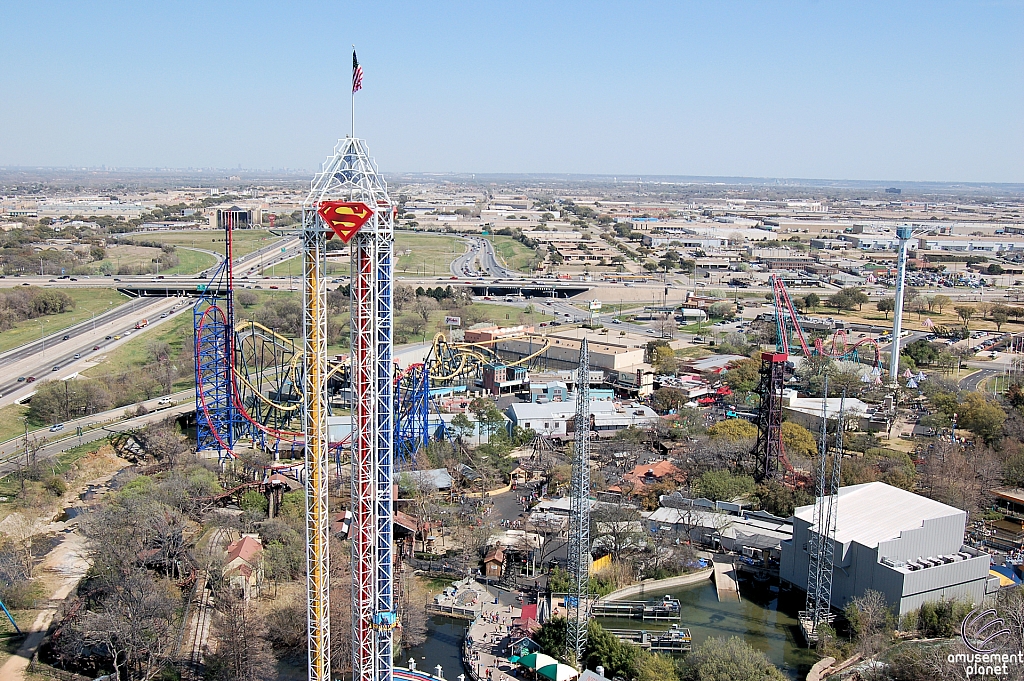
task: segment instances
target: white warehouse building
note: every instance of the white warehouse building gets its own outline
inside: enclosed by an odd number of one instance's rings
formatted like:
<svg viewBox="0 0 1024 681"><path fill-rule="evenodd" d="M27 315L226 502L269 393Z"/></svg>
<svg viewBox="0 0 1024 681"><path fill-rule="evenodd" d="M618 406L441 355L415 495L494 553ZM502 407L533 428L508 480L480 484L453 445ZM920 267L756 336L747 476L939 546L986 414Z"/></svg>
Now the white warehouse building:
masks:
<svg viewBox="0 0 1024 681"><path fill-rule="evenodd" d="M963 545L967 513L961 510L881 482L874 482L841 488L838 497L838 519L834 550L835 561L831 603L833 608L842 608L869 589L884 593L887 603L901 616L920 607L923 603L945 599L963 599L979 604L988 591L998 589L998 579L989 577L990 556ZM780 574L782 581L806 591L809 556L807 547L813 520L814 505L796 508L792 538L781 543Z"/></svg>
<svg viewBox="0 0 1024 681"><path fill-rule="evenodd" d="M566 439L574 437L576 409L574 395L570 395L565 402L529 403L513 403L508 407L506 414L512 424L531 429L542 435L557 439ZM590 401L591 429L598 437L610 437L619 431L632 426L641 427L658 422L659 416L648 406L636 404L624 404L608 400L595 400Z"/></svg>

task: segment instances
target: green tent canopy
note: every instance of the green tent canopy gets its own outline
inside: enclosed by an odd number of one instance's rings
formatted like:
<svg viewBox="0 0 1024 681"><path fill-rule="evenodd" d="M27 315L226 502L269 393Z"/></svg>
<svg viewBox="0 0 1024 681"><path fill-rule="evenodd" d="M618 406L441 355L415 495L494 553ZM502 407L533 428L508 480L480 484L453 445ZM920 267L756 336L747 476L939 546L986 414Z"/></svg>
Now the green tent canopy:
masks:
<svg viewBox="0 0 1024 681"><path fill-rule="evenodd" d="M537 673L542 676L553 681L568 681L579 676L579 672L570 666L558 662L537 668Z"/></svg>
<svg viewBox="0 0 1024 681"><path fill-rule="evenodd" d="M556 660L550 656L543 653L536 652L538 653L531 653L519 659L519 664L531 669L539 670L541 668L551 665L558 664Z"/></svg>

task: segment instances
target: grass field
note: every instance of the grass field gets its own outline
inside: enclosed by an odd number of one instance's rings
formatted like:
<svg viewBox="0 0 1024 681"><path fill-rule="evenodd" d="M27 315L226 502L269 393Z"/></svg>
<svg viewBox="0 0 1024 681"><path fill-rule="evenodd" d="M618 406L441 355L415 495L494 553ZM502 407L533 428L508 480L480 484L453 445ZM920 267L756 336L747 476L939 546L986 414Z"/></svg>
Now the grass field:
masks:
<svg viewBox="0 0 1024 681"><path fill-rule="evenodd" d="M107 254L105 259L91 263L85 268L94 276L100 273L105 265L112 267L115 273L122 266L152 265L154 259L159 257L162 252L158 248L130 245L109 246L106 250ZM179 259L179 264L172 268L161 270L160 274L172 275L177 274L193 274L207 268L216 263L216 259L211 254L184 249L177 249L176 254Z"/></svg>
<svg viewBox="0 0 1024 681"><path fill-rule="evenodd" d="M417 274L425 276L448 275L451 261L464 252L464 248L457 238L443 235L398 233L395 240L396 274ZM302 274L301 257L296 257L268 268L263 272L268 276L298 276ZM330 258L327 263L326 272L328 276L348 276L350 269L349 258Z"/></svg>
<svg viewBox="0 0 1024 681"><path fill-rule="evenodd" d="M0 408L0 442L5 442L14 438L22 437L24 433L24 424L22 419L28 410L28 406L13 404Z"/></svg>
<svg viewBox="0 0 1024 681"><path fill-rule="evenodd" d="M186 248L178 248L175 253L179 259L179 265L160 272L162 274L170 275L179 274L193 274L209 268L217 263L217 259L211 255L206 253L190 250Z"/></svg>
<svg viewBox="0 0 1024 681"><path fill-rule="evenodd" d="M534 250L516 241L512 237L504 236L493 236L488 237L492 242L497 255L507 268L518 271L531 272L530 265L536 254Z"/></svg>
<svg viewBox="0 0 1024 681"><path fill-rule="evenodd" d="M62 290L75 301L75 309L69 312L30 319L19 322L12 328L0 334L0 353L24 344L40 340L41 335L48 335L64 330L77 323L91 318L93 314L98 315L113 307L127 302L128 298L113 289L97 288L70 288Z"/></svg>
<svg viewBox="0 0 1024 681"><path fill-rule="evenodd" d="M153 242L198 248L223 253L224 245L224 236L222 231L207 229L165 233L161 232L153 232L125 235L124 240ZM280 238L271 234L266 230L253 229L232 231L232 251L234 258L242 257L262 247L272 244Z"/></svg>
<svg viewBox="0 0 1024 681"><path fill-rule="evenodd" d="M447 276L450 272L450 262L465 251L464 244L457 238L443 235L398 233L395 238L396 272L401 273L417 274L423 276Z"/></svg>
<svg viewBox="0 0 1024 681"><path fill-rule="evenodd" d="M179 315L169 322L151 330L136 335L129 341L107 354L99 364L82 372L83 376L90 378L111 374L117 374L141 369L150 363L149 347L154 343L165 342L170 346L172 362L180 361L184 344L193 342L193 316L186 312ZM194 378L190 369L186 367L184 374L173 383L173 390L180 390L194 387Z"/></svg>

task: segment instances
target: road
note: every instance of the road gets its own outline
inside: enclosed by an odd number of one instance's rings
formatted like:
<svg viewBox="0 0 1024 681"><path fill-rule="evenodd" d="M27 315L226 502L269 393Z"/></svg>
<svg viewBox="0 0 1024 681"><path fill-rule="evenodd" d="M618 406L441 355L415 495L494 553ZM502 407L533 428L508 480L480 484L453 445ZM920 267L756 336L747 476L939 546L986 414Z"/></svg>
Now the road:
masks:
<svg viewBox="0 0 1024 681"><path fill-rule="evenodd" d="M482 237L469 236L463 239L467 244L467 251L454 259L450 266L451 275L462 277L479 277L505 279L509 278L513 279L523 277L521 273L506 268L499 263L492 242Z"/></svg>
<svg viewBox="0 0 1024 681"><path fill-rule="evenodd" d="M49 335L39 340L18 347L0 354L0 369L12 365L64 342L74 341L96 327L102 327L111 322L118 323L127 317L134 323L136 314L141 317L156 316L151 314L151 310L162 300L158 298L144 298L128 301L82 322ZM65 335L69 337L67 341L63 340ZM6 392L1 386L0 392Z"/></svg>
<svg viewBox="0 0 1024 681"><path fill-rule="evenodd" d="M985 368L977 371L965 377L959 381L958 385L961 390L966 391L974 392L979 390L979 386L986 380L999 375L1001 370Z"/></svg>
<svg viewBox="0 0 1024 681"><path fill-rule="evenodd" d="M175 404L164 407L159 404L159 399L148 400L143 403L150 411L145 415L128 419L121 418L128 407L121 407L80 419L67 422L59 435L53 435L48 431L33 431L37 435L55 436L61 438L49 442L37 452L37 458L43 459L55 456L62 452L75 447L100 440L112 434L134 429L195 410L194 390L175 394ZM24 449L20 438L0 444L0 478L22 466ZM79 426L86 429L81 437L74 434Z"/></svg>
<svg viewBox="0 0 1024 681"><path fill-rule="evenodd" d="M96 365L103 357L103 353L111 351L133 339L137 332L134 327L137 321L146 318L149 323L147 330L159 326L192 308L189 300L177 298L140 299L140 310L133 309L132 304L126 305L121 313L109 319L105 323L79 330L74 336L66 332L70 339L59 341L57 345L40 349L37 342L26 347L30 352L18 361L5 366L0 366L0 407L22 401L35 390L36 385L27 378L33 378L39 381L50 379L64 380L75 377L83 370Z"/></svg>

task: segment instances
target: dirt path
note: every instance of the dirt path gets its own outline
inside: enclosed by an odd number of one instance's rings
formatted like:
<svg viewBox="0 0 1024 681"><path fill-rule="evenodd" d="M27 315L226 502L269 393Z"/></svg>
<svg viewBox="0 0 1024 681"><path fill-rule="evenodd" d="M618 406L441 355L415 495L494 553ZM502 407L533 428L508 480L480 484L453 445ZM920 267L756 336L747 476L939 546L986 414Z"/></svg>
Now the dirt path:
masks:
<svg viewBox="0 0 1024 681"><path fill-rule="evenodd" d="M52 590L47 604L38 614L34 622L24 630L28 635L19 650L6 661L0 669L0 681L23 681L27 667L42 641L60 605L85 575L89 567L84 538L74 533L67 533L62 542L47 554L39 567L41 575Z"/></svg>

